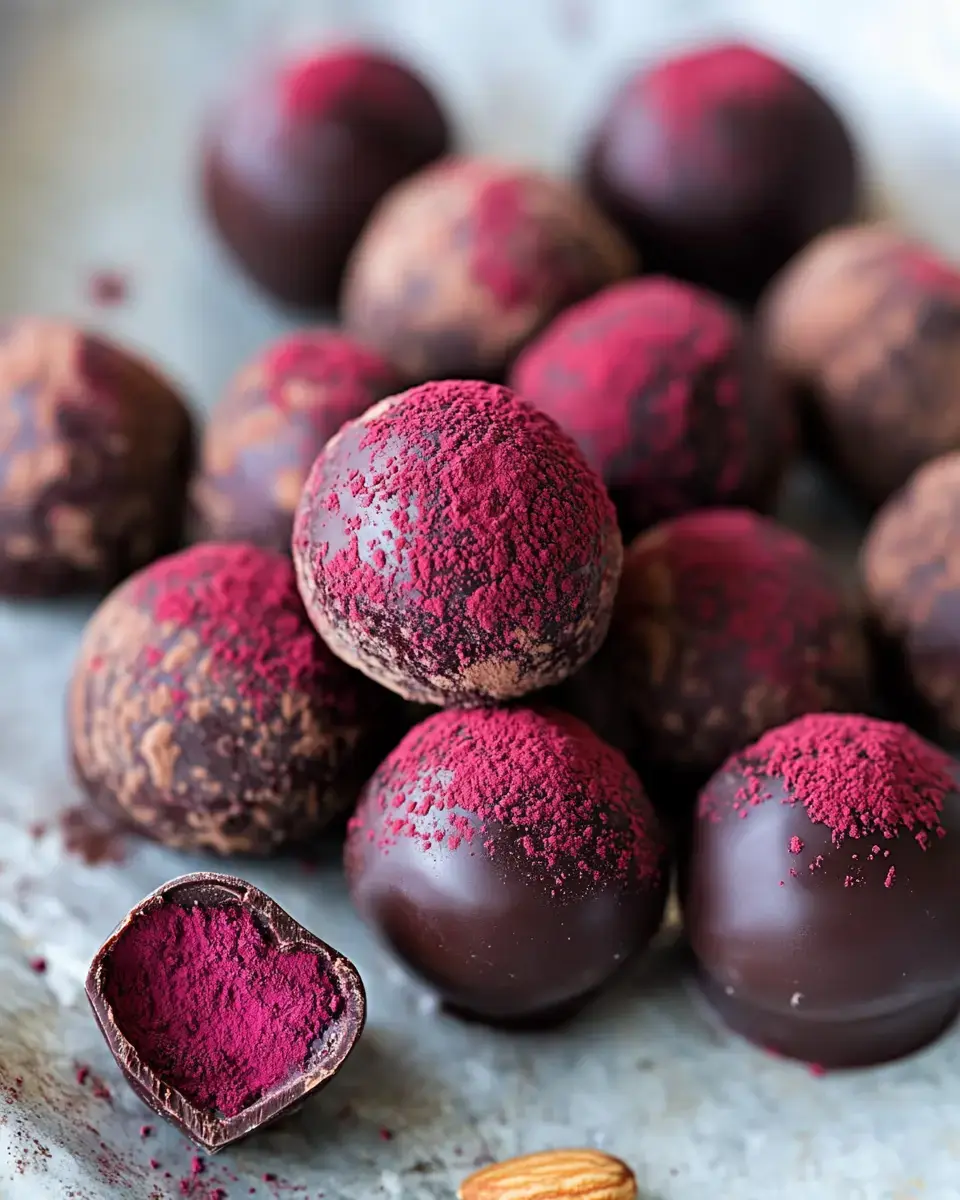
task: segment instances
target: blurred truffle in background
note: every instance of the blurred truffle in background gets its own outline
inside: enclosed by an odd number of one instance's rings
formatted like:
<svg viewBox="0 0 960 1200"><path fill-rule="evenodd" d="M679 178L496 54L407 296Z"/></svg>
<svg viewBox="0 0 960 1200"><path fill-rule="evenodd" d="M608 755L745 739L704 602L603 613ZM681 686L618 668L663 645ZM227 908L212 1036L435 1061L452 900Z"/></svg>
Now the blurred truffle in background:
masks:
<svg viewBox="0 0 960 1200"><path fill-rule="evenodd" d="M377 353L331 328L296 332L269 346L239 371L212 412L203 437L200 468L191 492L197 535L210 540L245 541L289 553L294 514L306 477L321 449L346 421L354 419L379 400L397 390L395 373Z"/></svg>
<svg viewBox="0 0 960 1200"><path fill-rule="evenodd" d="M520 354L509 381L515 390L553 418L571 435L605 482L615 503L625 539L659 521L698 508L727 504L767 507L774 501L792 447L792 415L781 393L769 394L763 385L750 333L740 315L721 298L689 284L659 275L614 285L562 314Z"/></svg>
<svg viewBox="0 0 960 1200"><path fill-rule="evenodd" d="M103 338L63 322L25 317L0 327L0 595L49 596L82 590L102 591L180 542L194 431L189 410L173 385L151 364Z"/></svg>
<svg viewBox="0 0 960 1200"><path fill-rule="evenodd" d="M251 67L210 115L203 143L203 186L208 210L221 236L245 271L259 286L285 304L316 307L331 304L336 300L345 261L377 201L391 186L448 151L450 139L446 117L424 82L399 61L375 51L351 46Z"/></svg>
<svg viewBox="0 0 960 1200"><path fill-rule="evenodd" d="M834 109L814 87L782 63L744 44L721 44L677 55L634 73L614 95L587 148L582 170L591 195L632 237L646 266L701 283L745 302L752 302L774 273L816 234L856 215L860 186L858 163L849 134Z"/></svg>
<svg viewBox="0 0 960 1200"><path fill-rule="evenodd" d="M342 314L347 330L378 348L410 382L459 377L500 381L517 351L544 325L567 306L634 272L637 260L625 240L590 201L565 184L533 170L507 166L490 160L459 158L436 164L394 189L378 208L351 257L344 283Z"/></svg>
<svg viewBox="0 0 960 1200"><path fill-rule="evenodd" d="M780 274L762 303L760 318L765 354L774 378L805 405L812 441L856 495L870 505L880 504L906 481L919 465L941 453L960 448L960 269L888 224L872 224L832 231L813 242Z"/></svg>

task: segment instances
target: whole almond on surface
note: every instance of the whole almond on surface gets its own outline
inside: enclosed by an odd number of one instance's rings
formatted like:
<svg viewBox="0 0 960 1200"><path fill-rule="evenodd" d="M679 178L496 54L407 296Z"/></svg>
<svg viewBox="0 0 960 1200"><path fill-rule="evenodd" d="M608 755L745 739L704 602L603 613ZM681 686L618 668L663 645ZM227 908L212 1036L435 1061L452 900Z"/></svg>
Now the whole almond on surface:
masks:
<svg viewBox="0 0 960 1200"><path fill-rule="evenodd" d="M636 1200L637 1191L634 1173L621 1161L595 1149L549 1151L517 1158L489 1166L468 1177L462 1184L458 1193L459 1200Z"/></svg>

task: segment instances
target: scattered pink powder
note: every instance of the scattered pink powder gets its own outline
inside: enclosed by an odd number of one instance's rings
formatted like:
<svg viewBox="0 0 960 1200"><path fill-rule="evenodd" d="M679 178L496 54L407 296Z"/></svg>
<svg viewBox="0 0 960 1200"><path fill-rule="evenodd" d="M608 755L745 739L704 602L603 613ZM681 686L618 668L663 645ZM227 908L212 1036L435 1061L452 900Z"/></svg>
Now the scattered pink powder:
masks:
<svg viewBox="0 0 960 1200"><path fill-rule="evenodd" d="M106 960L105 995L122 1032L156 1073L196 1106L232 1116L287 1079L305 1064L313 1042L335 1018L343 1004L317 955L307 951L281 952L265 940L250 912L239 906L183 908L174 904L164 904L138 915L121 936Z"/></svg>
<svg viewBox="0 0 960 1200"><path fill-rule="evenodd" d="M889 889L893 886L896 878L896 872L895 867L891 866L889 869L885 879L885 887Z"/></svg>
<svg viewBox="0 0 960 1200"><path fill-rule="evenodd" d="M124 272L110 269L102 269L92 273L88 280L88 294L91 301L95 304L102 307L116 307L128 299L130 290L130 279Z"/></svg>
<svg viewBox="0 0 960 1200"><path fill-rule="evenodd" d="M795 835L791 837L788 847L790 853L794 855L801 853L804 847L804 842L797 836Z"/></svg>
<svg viewBox="0 0 960 1200"><path fill-rule="evenodd" d="M523 833L517 844L532 862L553 871L558 884L572 872L600 883L614 874L618 879L655 880L661 870L663 847L655 818L636 775L620 753L599 740L586 725L564 714L520 709L452 710L438 713L414 728L392 752L365 789L350 828L350 836L375 841L385 853L401 839L413 838L425 852L441 842L452 848L481 842L488 853L493 853L492 828L506 826Z"/></svg>
<svg viewBox="0 0 960 1200"><path fill-rule="evenodd" d="M45 958L41 957L36 957L30 960L29 965L31 970L39 974L45 973L47 969L47 962Z"/></svg>

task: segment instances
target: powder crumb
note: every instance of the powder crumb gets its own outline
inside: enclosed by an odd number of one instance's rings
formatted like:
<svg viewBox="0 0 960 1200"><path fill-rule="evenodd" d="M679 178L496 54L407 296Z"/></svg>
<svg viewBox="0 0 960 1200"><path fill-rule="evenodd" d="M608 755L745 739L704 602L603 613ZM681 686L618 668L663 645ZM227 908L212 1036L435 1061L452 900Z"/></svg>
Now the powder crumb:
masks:
<svg viewBox="0 0 960 1200"><path fill-rule="evenodd" d="M139 1135L142 1138L148 1138L153 1133L153 1128L150 1124L145 1124L140 1126Z"/></svg>
<svg viewBox="0 0 960 1200"><path fill-rule="evenodd" d="M85 1083L90 1073L89 1067L80 1065L77 1069L75 1077L78 1085L83 1086Z"/></svg>
<svg viewBox="0 0 960 1200"><path fill-rule="evenodd" d="M889 889L893 886L896 878L896 872L895 867L891 866L888 871L885 880L884 886Z"/></svg>
<svg viewBox="0 0 960 1200"><path fill-rule="evenodd" d="M47 971L47 962L45 958L41 957L34 957L29 962L30 969L36 973L43 974Z"/></svg>
<svg viewBox="0 0 960 1200"><path fill-rule="evenodd" d="M796 855L802 852L804 845L803 841L797 836L795 835L791 837L788 845L789 853Z"/></svg>
<svg viewBox="0 0 960 1200"><path fill-rule="evenodd" d="M93 1083L92 1094L95 1098L104 1100L109 1103L112 1102L111 1092L108 1086L97 1076L93 1076Z"/></svg>
<svg viewBox="0 0 960 1200"><path fill-rule="evenodd" d="M28 834L35 840L39 840L47 833L47 826L46 822L39 821L31 823L28 827Z"/></svg>
<svg viewBox="0 0 960 1200"><path fill-rule="evenodd" d="M273 1173L264 1173L262 1176L262 1181L270 1183L277 1181L277 1176Z"/></svg>
<svg viewBox="0 0 960 1200"><path fill-rule="evenodd" d="M127 274L115 269L98 269L90 274L87 283L88 296L91 302L101 307L114 307L120 305L128 298L130 289L130 282Z"/></svg>
<svg viewBox="0 0 960 1200"><path fill-rule="evenodd" d="M379 1130L379 1135L380 1139L386 1142L392 1141L394 1137L394 1133L389 1129L384 1127Z"/></svg>
<svg viewBox="0 0 960 1200"><path fill-rule="evenodd" d="M194 1175L201 1175L205 1170L205 1162L198 1156L194 1156L191 1161L191 1173Z"/></svg>
<svg viewBox="0 0 960 1200"><path fill-rule="evenodd" d="M124 862L125 848L124 830L118 823L88 805L82 804L63 811L58 818L61 833L66 850L90 866Z"/></svg>
<svg viewBox="0 0 960 1200"><path fill-rule="evenodd" d="M150 1169L157 1170L161 1168L161 1163L157 1160L152 1157L149 1161Z"/></svg>

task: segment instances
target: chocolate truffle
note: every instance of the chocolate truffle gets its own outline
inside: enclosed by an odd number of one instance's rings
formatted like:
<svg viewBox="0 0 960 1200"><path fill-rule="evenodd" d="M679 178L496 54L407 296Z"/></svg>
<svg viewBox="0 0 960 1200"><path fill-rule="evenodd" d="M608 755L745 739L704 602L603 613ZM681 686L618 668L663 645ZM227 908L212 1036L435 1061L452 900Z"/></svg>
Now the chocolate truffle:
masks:
<svg viewBox="0 0 960 1200"><path fill-rule="evenodd" d="M768 505L775 495L791 442L791 417L786 405L764 391L743 320L720 298L683 282L655 276L617 284L563 313L519 357L511 375L511 386L561 425L571 435L608 486L625 536L688 510L720 504Z"/></svg>
<svg viewBox="0 0 960 1200"><path fill-rule="evenodd" d="M960 1010L960 804L953 761L904 726L863 717L815 713L773 731L726 763L701 795L688 876L684 921L707 997L729 1027L768 1050L828 1067L864 1066L905 1055L935 1038Z"/></svg>
<svg viewBox="0 0 960 1200"><path fill-rule="evenodd" d="M410 382L456 377L500 380L513 356L533 334L564 308L635 270L636 262L627 244L591 203L563 183L538 173L479 159L451 159L427 169L394 189L379 207L351 257L344 283L341 314L348 330L382 351Z"/></svg>
<svg viewBox="0 0 960 1200"><path fill-rule="evenodd" d="M868 700L867 653L859 623L820 551L796 534L747 510L715 509L689 514L664 523L637 538L625 552L622 580L610 632L598 669L602 692L622 710L638 760L656 767L710 773L731 753L775 725L812 711L862 709Z"/></svg>
<svg viewBox="0 0 960 1200"><path fill-rule="evenodd" d="M95 805L123 817L141 832L173 847L231 853L267 854L309 840L355 799L363 774L363 740L378 719L378 694L367 681L333 657L311 627L298 598L291 560L279 554L240 543L201 545L159 561L130 579L106 599L87 625L69 693L69 735L76 774Z"/></svg>
<svg viewBox="0 0 960 1200"><path fill-rule="evenodd" d="M516 708L445 711L415 727L380 767L365 788L349 830L345 853L348 882L355 906L407 966L434 988L446 1003L473 1016L496 1021L512 1021L565 1010L607 982L630 956L645 947L661 922L667 882L664 840L639 780L624 758L571 716Z"/></svg>
<svg viewBox="0 0 960 1200"><path fill-rule="evenodd" d="M80 590L104 591L135 569L175 547L180 539L185 496L192 455L192 423L187 407L172 385L151 365L110 342L68 324L42 319L22 319L0 326L0 594L20 596L51 596Z"/></svg>
<svg viewBox="0 0 960 1200"><path fill-rule="evenodd" d="M296 517L293 550L299 585L311 619L334 653L407 699L444 705L473 704L511 699L564 678L594 653L606 634L620 570L622 547L614 509L602 485L570 439L551 420L501 386L471 381L449 381L424 385L384 401L341 430L322 451L308 479Z"/></svg>
<svg viewBox="0 0 960 1200"><path fill-rule="evenodd" d="M960 376L960 271L889 225L875 224L834 231L818 239L781 273L763 304L761 322L766 356L773 376L805 402L816 445L863 501L878 505L905 482L917 467L932 457L960 447L960 406L957 402L957 381Z"/></svg>
<svg viewBox="0 0 960 1200"><path fill-rule="evenodd" d="M242 540L289 552L294 512L307 476L320 450L346 421L360 416L369 406L397 390L397 380L392 370L377 353L330 329L297 332L272 345L241 370L211 415L202 444L201 467L191 494L201 536L211 540Z"/></svg>
<svg viewBox="0 0 960 1200"><path fill-rule="evenodd" d="M910 718L950 742L960 740L960 452L932 461L916 473L907 485L879 510L869 530L861 554L861 575L869 613L893 696L910 709Z"/></svg>
<svg viewBox="0 0 960 1200"><path fill-rule="evenodd" d="M648 267L693 280L742 300L753 300L773 274L820 231L852 217L858 204L859 172L851 140L838 115L817 90L785 65L743 44L721 44L684 53L632 74L614 96L587 148L584 172L590 194L634 239Z"/></svg>
<svg viewBox="0 0 960 1200"><path fill-rule="evenodd" d="M344 956L306 930L263 893L244 880L205 871L172 880L137 904L94 957L85 986L98 1025L131 1087L146 1104L212 1153L286 1114L334 1078L364 1029L366 1006L364 988L356 969Z"/></svg>
<svg viewBox="0 0 960 1200"><path fill-rule="evenodd" d="M426 85L404 65L380 53L357 47L345 47L259 66L246 75L210 116L203 146L203 183L208 211L223 240L253 280L283 303L313 306L334 302L347 257L379 198L396 183L446 152L449 140L446 119Z"/></svg>

